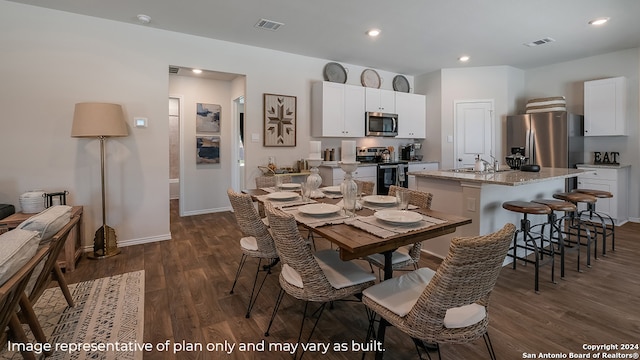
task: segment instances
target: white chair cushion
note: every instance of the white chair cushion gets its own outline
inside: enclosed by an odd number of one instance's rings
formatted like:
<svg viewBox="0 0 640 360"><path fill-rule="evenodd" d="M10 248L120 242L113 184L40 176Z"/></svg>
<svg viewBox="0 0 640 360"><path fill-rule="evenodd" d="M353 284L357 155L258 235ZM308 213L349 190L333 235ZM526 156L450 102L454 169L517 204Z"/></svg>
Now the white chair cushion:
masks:
<svg viewBox="0 0 640 360"><path fill-rule="evenodd" d="M376 280L376 276L363 269L353 262L347 261L342 261L339 257L339 253L334 250L327 249L315 253L314 255L321 269L324 273L332 287L339 289ZM286 264L282 266L281 273L285 280L289 283L300 288L304 288L302 280L298 272Z"/></svg>
<svg viewBox="0 0 640 360"><path fill-rule="evenodd" d="M386 280L374 286L368 288L363 291L363 295L367 297L401 317L406 316L413 307L431 279L432 279L436 272L428 268L421 268L398 277ZM485 307L475 303L469 305L448 309L443 320L445 328L460 328L472 325L482 320L486 317L486 311Z"/></svg>
<svg viewBox="0 0 640 360"><path fill-rule="evenodd" d="M402 246L392 253L392 264L396 264L407 261L411 261L412 259L408 254L408 249ZM383 266L385 262L384 255L380 254L375 254L367 256L369 259Z"/></svg>
<svg viewBox="0 0 640 360"><path fill-rule="evenodd" d="M428 268L420 268L420 269L410 272L399 277L391 278L364 290L363 295L393 312L399 316L405 316L411 310L429 282L436 272Z"/></svg>
<svg viewBox="0 0 640 360"><path fill-rule="evenodd" d="M240 239L240 244L242 248L252 251L257 251L258 249L257 241L255 237L244 237Z"/></svg>
<svg viewBox="0 0 640 360"><path fill-rule="evenodd" d="M350 261L344 261L339 258L339 252L329 249L317 252L314 254L320 266L331 285L335 288L339 289L372 281L376 279L375 275L365 270L356 264Z"/></svg>
<svg viewBox="0 0 640 360"><path fill-rule="evenodd" d="M0 235L0 244L2 244L2 251L0 251L0 285L4 284L8 279L12 276L30 259L34 256L37 250L40 240L38 232L34 231L19 229L15 229Z"/></svg>
<svg viewBox="0 0 640 360"><path fill-rule="evenodd" d="M70 221L72 207L65 205L56 205L46 209L38 214L33 216L21 223L18 227L20 229L36 231L40 234L41 242L45 243L49 242L56 233Z"/></svg>

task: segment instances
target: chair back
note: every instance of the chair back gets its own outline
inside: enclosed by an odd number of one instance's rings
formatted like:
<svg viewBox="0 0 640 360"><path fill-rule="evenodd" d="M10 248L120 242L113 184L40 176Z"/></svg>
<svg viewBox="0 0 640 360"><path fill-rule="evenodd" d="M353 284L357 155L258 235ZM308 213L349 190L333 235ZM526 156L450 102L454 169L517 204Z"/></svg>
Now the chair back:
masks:
<svg viewBox="0 0 640 360"><path fill-rule="evenodd" d="M272 236L264 222L261 219L255 207L251 196L247 194L237 193L232 189L228 189L227 193L234 212L235 217L242 233L247 236L251 236L256 238L258 249L265 254L273 254L277 258L275 245Z"/></svg>
<svg viewBox="0 0 640 360"><path fill-rule="evenodd" d="M362 195L373 195L374 193L374 189L375 185L374 182L368 181L358 180L354 180L358 187L361 191Z"/></svg>
<svg viewBox="0 0 640 360"><path fill-rule="evenodd" d="M257 176L255 179L256 187L258 189L269 187L274 187L276 184L276 175L268 176L263 176L265 175L261 176ZM278 175L281 179L283 184L284 183L289 183L292 181L292 177L289 175Z"/></svg>
<svg viewBox="0 0 640 360"><path fill-rule="evenodd" d="M505 258L515 233L515 226L508 222L501 230L487 235L474 237L454 238L451 243L448 254L438 268L435 274L407 316L407 326L420 334L442 335L445 328L443 323L446 310L476 303L486 307L491 293L497 280ZM477 328L477 332L480 337L485 333L488 322L486 318Z"/></svg>
<svg viewBox="0 0 640 360"><path fill-rule="evenodd" d="M68 236L77 224L80 219L80 216L75 216L61 229L53 236L51 241L48 245L49 249L49 254L43 261L43 265L40 271L37 265L26 289L29 300L34 305L40 296L48 286L54 269L55 264L58 260L59 255L67 240Z"/></svg>
<svg viewBox="0 0 640 360"><path fill-rule="evenodd" d="M0 287L0 329L2 329L0 336L0 349L2 349L6 343L5 338L5 331L11 317L16 314L19 301L36 266L43 258L49 254L50 248L46 247L41 249L14 274L3 284Z"/></svg>
<svg viewBox="0 0 640 360"><path fill-rule="evenodd" d="M415 190L408 189L403 187L399 187L395 185L390 185L388 196L395 196L396 192L401 191L409 192L410 196L409 199L409 204L420 207L420 208L431 209L431 205L433 197L433 194L431 193Z"/></svg>
<svg viewBox="0 0 640 360"><path fill-rule="evenodd" d="M265 207L278 252L283 265L289 266L299 274L302 280L305 293L310 294L317 294L317 298L321 298L323 294L328 294L335 291L329 282L314 256L309 246L301 235L299 231L297 223L293 215L276 208L270 203L265 203Z"/></svg>

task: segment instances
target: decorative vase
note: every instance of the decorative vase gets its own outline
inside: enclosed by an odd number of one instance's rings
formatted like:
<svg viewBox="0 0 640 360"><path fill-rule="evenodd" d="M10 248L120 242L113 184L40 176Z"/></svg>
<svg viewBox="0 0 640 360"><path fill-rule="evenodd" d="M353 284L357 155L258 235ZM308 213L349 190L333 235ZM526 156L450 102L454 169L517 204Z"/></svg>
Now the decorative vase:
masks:
<svg viewBox="0 0 640 360"><path fill-rule="evenodd" d="M319 172L318 166L322 163L322 159L307 159L307 162L310 167L310 174L305 181L309 187L310 198L320 198L325 196L322 191L318 190L322 183L322 179L318 172Z"/></svg>
<svg viewBox="0 0 640 360"><path fill-rule="evenodd" d="M358 162L339 162L340 166L345 173L344 179L340 186L341 192L343 196L343 208L347 216L354 217L356 212L357 204L358 187L353 179L352 172L357 169Z"/></svg>

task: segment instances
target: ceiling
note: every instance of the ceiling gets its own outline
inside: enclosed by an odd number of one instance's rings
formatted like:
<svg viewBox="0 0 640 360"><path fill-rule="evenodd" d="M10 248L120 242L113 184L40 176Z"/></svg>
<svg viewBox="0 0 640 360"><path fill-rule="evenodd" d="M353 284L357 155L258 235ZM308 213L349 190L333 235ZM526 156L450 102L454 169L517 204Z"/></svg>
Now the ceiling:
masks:
<svg viewBox="0 0 640 360"><path fill-rule="evenodd" d="M443 68L508 65L522 69L527 69L624 49L640 47L640 1L636 0L403 0L396 1L380 0L235 0L231 1L193 0L170 1L162 0L11 0L16 2L135 24L141 24L136 15L145 14L152 18L146 26L271 49L409 75L419 75ZM285 24L276 31L259 29L254 26L262 18ZM600 27L589 26L588 21L599 17L609 17L611 21ZM550 37L556 41L529 48L523 44ZM364 33L371 28L381 28L381 35L373 40ZM464 65L456 59L466 54L472 58Z"/></svg>

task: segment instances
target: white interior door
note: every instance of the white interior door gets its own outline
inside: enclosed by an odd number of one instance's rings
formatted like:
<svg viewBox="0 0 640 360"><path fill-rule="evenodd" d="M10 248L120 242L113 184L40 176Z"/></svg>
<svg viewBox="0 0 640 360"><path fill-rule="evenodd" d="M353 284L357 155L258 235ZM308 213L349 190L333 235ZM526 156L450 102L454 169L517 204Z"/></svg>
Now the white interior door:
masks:
<svg viewBox="0 0 640 360"><path fill-rule="evenodd" d="M493 134L494 125L493 112L493 100L480 100L476 101L455 101L455 144L455 168L473 167L475 163L475 159L478 154L484 160L491 162L491 157L494 153Z"/></svg>

